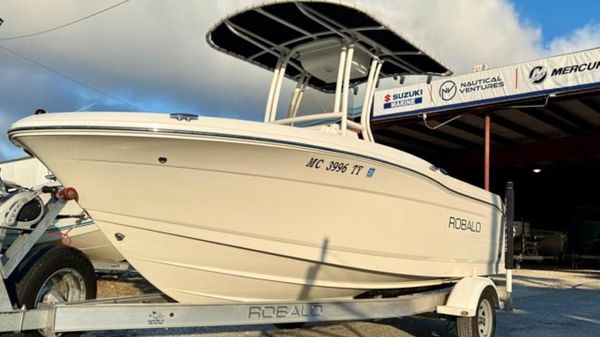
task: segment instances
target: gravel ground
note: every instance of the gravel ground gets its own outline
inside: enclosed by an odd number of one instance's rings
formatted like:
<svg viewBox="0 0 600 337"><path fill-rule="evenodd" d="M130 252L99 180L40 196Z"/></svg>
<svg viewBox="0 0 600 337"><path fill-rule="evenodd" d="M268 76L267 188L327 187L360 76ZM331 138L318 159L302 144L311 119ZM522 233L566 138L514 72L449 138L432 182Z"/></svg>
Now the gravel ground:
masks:
<svg viewBox="0 0 600 337"><path fill-rule="evenodd" d="M515 311L511 312L497 311L497 337L556 337L560 336L595 337L600 336L600 271L583 270L573 271L525 270L515 271L514 292ZM456 336L453 323L444 320L415 317L363 322L346 322L327 324L310 325L299 329L279 329L271 325L213 328L138 330L86 333L85 337L149 336L182 337L289 337L412 337L432 337ZM109 297L138 294L156 290L139 278L131 278L124 280L106 278L99 280L99 297Z"/></svg>
<svg viewBox="0 0 600 337"><path fill-rule="evenodd" d="M97 298L103 298L142 295L141 294L158 292L159 291L141 277L133 274L132 275L124 278L120 278L113 275L104 275L98 279L97 294Z"/></svg>

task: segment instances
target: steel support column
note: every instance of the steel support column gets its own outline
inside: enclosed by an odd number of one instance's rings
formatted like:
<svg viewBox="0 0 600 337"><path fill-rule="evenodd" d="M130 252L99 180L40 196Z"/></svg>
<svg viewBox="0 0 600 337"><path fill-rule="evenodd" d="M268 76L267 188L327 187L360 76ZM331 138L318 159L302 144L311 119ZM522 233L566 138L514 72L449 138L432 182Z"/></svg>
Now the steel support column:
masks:
<svg viewBox="0 0 600 337"><path fill-rule="evenodd" d="M484 186L485 190L490 191L490 143L491 123L491 119L489 114L485 114L485 139L484 162Z"/></svg>

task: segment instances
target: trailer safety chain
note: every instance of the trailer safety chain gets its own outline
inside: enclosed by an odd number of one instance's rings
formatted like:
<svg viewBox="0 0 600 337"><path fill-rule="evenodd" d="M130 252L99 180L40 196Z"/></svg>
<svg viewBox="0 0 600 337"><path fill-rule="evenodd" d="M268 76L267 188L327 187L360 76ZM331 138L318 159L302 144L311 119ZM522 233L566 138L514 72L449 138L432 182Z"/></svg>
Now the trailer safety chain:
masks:
<svg viewBox="0 0 600 337"><path fill-rule="evenodd" d="M61 238L60 242L65 246L66 246L70 247L72 243L72 239L69 235L70 232L81 225L84 219L88 219L90 217L89 216L86 211L83 211L83 212L77 215L66 216L65 218L76 218L75 225L70 228L66 231L65 232L61 232Z"/></svg>

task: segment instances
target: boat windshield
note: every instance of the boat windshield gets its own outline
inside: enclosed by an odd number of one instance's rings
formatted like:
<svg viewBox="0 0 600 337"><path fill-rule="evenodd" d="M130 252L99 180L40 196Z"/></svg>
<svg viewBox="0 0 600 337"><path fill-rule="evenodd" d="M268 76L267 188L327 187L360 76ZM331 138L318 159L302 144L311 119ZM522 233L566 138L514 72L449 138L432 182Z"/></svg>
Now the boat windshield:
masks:
<svg viewBox="0 0 600 337"><path fill-rule="evenodd" d="M297 97L296 106L297 110L293 111L292 99L295 93L295 87L290 86L289 83L282 89L284 99L279 105L277 111L277 115L275 119L275 124L279 120L294 117L301 117L320 114L328 114L334 111L335 94L325 93L309 87L305 88L305 92L301 92L301 96ZM350 88L350 94L348 97L348 120L353 121L360 121L365 92L364 85L355 85ZM311 127L315 128L320 125L327 125L339 129L341 121L341 117L329 117L325 115L318 119L291 123L290 126L305 128Z"/></svg>

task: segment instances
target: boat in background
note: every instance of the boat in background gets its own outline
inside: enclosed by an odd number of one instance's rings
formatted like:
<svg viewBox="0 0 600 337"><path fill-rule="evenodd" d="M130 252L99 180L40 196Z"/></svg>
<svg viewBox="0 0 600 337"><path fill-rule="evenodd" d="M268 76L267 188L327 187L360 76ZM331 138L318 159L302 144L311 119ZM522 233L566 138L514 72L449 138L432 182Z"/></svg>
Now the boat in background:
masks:
<svg viewBox="0 0 600 337"><path fill-rule="evenodd" d="M573 217L569 234L572 239L570 242L572 252L581 256L587 256L592 259L600 259L600 220L600 208L588 206L589 207L577 207L573 209Z"/></svg>
<svg viewBox="0 0 600 337"><path fill-rule="evenodd" d="M536 261L551 260L560 260L564 258L566 252L568 240L568 236L565 232L533 228L530 222L524 221L514 221L514 241L515 253L520 255L519 258L523 260L532 260Z"/></svg>
<svg viewBox="0 0 600 337"><path fill-rule="evenodd" d="M273 71L273 78L267 100L264 123L182 114L119 113L50 113L28 117L11 125L9 138L41 160L67 185L78 189L81 203L111 242L146 279L171 298L184 303L329 299L353 297L396 289L413 289L452 283L465 276L501 274L504 270L503 205L500 197L449 176L430 163L402 151L376 144L369 125L373 94L379 77L450 74L446 67L364 11L335 2L306 1L276 2L245 9L220 21L207 35L208 44L223 52ZM298 114L304 91L309 87L333 95L333 110L309 115ZM348 119L349 92L362 84L365 96L360 119ZM297 81L287 113L277 114L281 86L285 77ZM302 128L303 123L320 121L319 125Z"/></svg>
<svg viewBox="0 0 600 337"><path fill-rule="evenodd" d="M96 226L92 219L85 219L78 224L74 218L57 219L54 226L41 238L40 243L59 241L66 245L72 246L85 253L98 269L110 269L118 265L120 270L124 268L120 262L124 260L123 256L112 246L108 240ZM0 162L0 177L5 181L28 188L44 184L52 183L61 184L55 182L53 175L39 160L30 157ZM69 201L61 213L63 215L77 215L82 213L83 209L74 201ZM10 244L16 237L17 232L8 230L6 244ZM41 195L45 204L48 195Z"/></svg>

